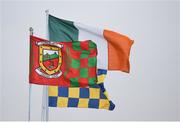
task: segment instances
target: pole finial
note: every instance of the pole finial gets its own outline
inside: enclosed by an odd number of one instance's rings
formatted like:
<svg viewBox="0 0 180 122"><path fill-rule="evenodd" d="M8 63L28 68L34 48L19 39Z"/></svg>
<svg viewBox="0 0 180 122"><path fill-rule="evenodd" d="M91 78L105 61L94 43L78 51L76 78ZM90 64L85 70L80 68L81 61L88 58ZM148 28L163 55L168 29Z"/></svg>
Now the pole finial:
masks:
<svg viewBox="0 0 180 122"><path fill-rule="evenodd" d="M46 12L44 13L49 14L49 10L48 9L44 11Z"/></svg>
<svg viewBox="0 0 180 122"><path fill-rule="evenodd" d="M31 26L29 29L30 33L30 35L33 35L33 28Z"/></svg>

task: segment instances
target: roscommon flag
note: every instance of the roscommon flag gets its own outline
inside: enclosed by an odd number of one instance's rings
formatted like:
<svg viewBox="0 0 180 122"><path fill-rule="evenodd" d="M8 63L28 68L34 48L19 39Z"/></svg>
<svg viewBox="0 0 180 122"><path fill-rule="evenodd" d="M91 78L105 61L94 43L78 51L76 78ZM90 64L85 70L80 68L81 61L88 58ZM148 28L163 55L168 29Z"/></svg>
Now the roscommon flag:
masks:
<svg viewBox="0 0 180 122"><path fill-rule="evenodd" d="M98 51L97 62L97 68L99 69L114 70L119 70L125 72L129 72L130 68L129 59L130 50L132 43L133 45L133 40L132 40L126 36L110 30L104 29L99 29L76 22L66 20L57 18L51 15L49 15L48 25L49 35L50 40L58 42L59 41L71 41L92 40L96 43Z"/></svg>
<svg viewBox="0 0 180 122"><path fill-rule="evenodd" d="M69 86L75 87L79 86L83 87L95 85L97 81L97 58L96 60L97 54L97 50L96 45L93 41L89 40L84 41L64 42L53 42L33 36L30 36L30 67L29 82L31 83L43 85L54 85L70 87Z"/></svg>
<svg viewBox="0 0 180 122"><path fill-rule="evenodd" d="M74 87L70 87L52 86L48 87L49 91L49 107L69 107L86 108L105 109L109 110L113 110L115 106L112 102L113 101L108 100L108 99L101 90L100 88L102 84L98 84L91 87L85 88L87 87L77 87L79 88Z"/></svg>
<svg viewBox="0 0 180 122"><path fill-rule="evenodd" d="M49 103L49 107L61 107L59 108L68 107L85 108L104 109L110 110L114 110L115 106L111 100L109 100L107 93L104 87L103 83L99 83L89 87L72 87L50 86L48 87ZM102 80L104 79L100 78L101 76L106 74L106 71L98 69L98 81Z"/></svg>

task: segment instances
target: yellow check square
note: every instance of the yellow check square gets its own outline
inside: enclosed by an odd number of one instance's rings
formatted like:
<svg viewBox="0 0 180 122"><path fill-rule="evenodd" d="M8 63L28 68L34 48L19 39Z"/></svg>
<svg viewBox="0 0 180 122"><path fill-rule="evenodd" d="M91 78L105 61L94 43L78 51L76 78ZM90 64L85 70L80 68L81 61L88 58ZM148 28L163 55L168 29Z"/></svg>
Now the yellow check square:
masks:
<svg viewBox="0 0 180 122"><path fill-rule="evenodd" d="M48 95L51 96L58 96L58 86L49 86L48 89Z"/></svg>
<svg viewBox="0 0 180 122"><path fill-rule="evenodd" d="M84 99L80 98L79 100L78 107L81 108L88 108L88 102L89 100L88 99Z"/></svg>
<svg viewBox="0 0 180 122"><path fill-rule="evenodd" d="M89 91L90 89L89 94L90 92L90 98L93 99L99 99L100 97L100 89L98 88L90 88Z"/></svg>
<svg viewBox="0 0 180 122"><path fill-rule="evenodd" d="M69 96L67 97L72 98L79 98L79 88L69 88Z"/></svg>
<svg viewBox="0 0 180 122"><path fill-rule="evenodd" d="M107 98L109 101L109 97L107 91L105 91L104 94Z"/></svg>
<svg viewBox="0 0 180 122"><path fill-rule="evenodd" d="M99 109L109 109L110 104L108 100L102 99L100 99L99 102Z"/></svg>
<svg viewBox="0 0 180 122"><path fill-rule="evenodd" d="M106 75L100 75L97 77L98 81L97 83L100 84L98 83L103 83Z"/></svg>
<svg viewBox="0 0 180 122"><path fill-rule="evenodd" d="M67 107L68 105L68 98L60 97L58 97L57 104L58 107Z"/></svg>

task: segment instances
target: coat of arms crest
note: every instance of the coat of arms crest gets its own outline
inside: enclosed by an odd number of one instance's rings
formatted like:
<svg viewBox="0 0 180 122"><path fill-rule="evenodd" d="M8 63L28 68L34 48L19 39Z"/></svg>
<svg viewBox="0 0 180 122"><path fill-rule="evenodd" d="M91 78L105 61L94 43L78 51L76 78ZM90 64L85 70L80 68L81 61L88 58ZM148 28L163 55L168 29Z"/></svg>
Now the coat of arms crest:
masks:
<svg viewBox="0 0 180 122"><path fill-rule="evenodd" d="M38 42L37 44L39 47L39 66L36 70L37 73L42 76L48 78L57 78L61 76L62 74L61 70L60 70L62 63L62 50L61 50L63 46L62 44L59 44L48 41L44 42Z"/></svg>

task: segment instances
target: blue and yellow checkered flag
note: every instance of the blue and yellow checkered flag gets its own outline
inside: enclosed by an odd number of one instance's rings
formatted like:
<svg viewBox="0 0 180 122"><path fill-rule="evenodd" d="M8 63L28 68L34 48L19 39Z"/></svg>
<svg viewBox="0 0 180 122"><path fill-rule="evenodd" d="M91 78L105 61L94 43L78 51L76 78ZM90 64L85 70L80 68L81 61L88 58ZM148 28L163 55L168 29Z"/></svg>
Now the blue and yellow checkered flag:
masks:
<svg viewBox="0 0 180 122"><path fill-rule="evenodd" d="M87 87L69 87L53 86L49 86L48 92L49 94L49 107L69 107L86 108L105 109L109 110L113 110L115 107L115 106L108 98L107 93L104 87L103 83L106 73L107 75L107 70L99 69L98 70L98 83L95 85Z"/></svg>

